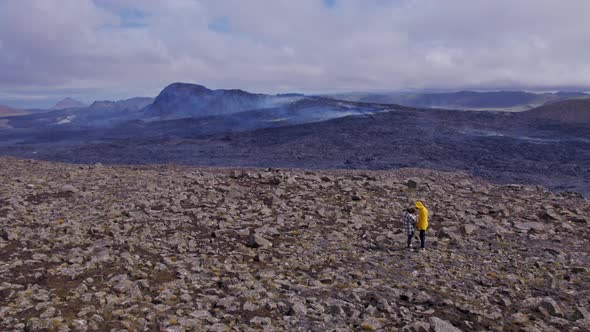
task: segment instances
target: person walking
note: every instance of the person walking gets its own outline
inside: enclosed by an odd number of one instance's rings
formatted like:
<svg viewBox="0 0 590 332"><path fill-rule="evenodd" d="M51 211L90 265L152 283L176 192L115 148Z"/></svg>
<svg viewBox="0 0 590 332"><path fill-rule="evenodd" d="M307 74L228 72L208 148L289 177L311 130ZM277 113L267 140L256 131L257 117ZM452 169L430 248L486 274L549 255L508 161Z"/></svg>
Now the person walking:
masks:
<svg viewBox="0 0 590 332"><path fill-rule="evenodd" d="M408 207L404 212L402 219L404 230L407 236L407 248L411 251L413 251L411 244L414 234L416 226L416 216L415 211L416 211L414 207Z"/></svg>
<svg viewBox="0 0 590 332"><path fill-rule="evenodd" d="M418 210L418 220L416 226L416 227L419 232L419 236L421 244L421 250L425 252L426 236L426 231L428 228L428 211L427 209L421 201L417 201L415 206Z"/></svg>

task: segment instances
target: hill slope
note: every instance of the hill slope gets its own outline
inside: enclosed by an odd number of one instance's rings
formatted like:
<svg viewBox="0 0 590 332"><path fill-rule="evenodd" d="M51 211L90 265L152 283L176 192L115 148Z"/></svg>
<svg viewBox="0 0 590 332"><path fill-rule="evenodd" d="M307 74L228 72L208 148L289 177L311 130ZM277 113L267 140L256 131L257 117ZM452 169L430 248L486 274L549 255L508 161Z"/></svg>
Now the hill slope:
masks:
<svg viewBox="0 0 590 332"><path fill-rule="evenodd" d="M570 100L566 100L547 104L527 112L525 113L532 118L538 118L558 121L564 123L590 125L590 99L574 99Z"/></svg>
<svg viewBox="0 0 590 332"><path fill-rule="evenodd" d="M408 169L395 172L345 172L238 169L234 170L184 168L173 166L112 167L67 165L0 158L0 197L0 330L18 330L26 324L29 330L61 329L118 330L132 327L139 330L236 330L265 329L271 331L387 330L431 328L435 331L526 330L588 330L590 325L587 309L590 290L589 202L574 195L557 195L536 187L495 185L460 174ZM416 253L404 249L406 238L399 219L402 210L419 198L431 209L426 252Z"/></svg>
<svg viewBox="0 0 590 332"><path fill-rule="evenodd" d="M28 114L28 112L24 110L12 108L7 106L1 105L0 106L0 117L6 117L15 116L24 115Z"/></svg>
<svg viewBox="0 0 590 332"><path fill-rule="evenodd" d="M115 101L96 101L89 106L80 108L70 108L34 113L26 116L14 117L9 120L9 124L14 128L39 130L40 129L53 130L57 127L105 127L116 125L128 121L136 119L141 116L140 110L153 102L154 98L141 97L131 98L131 99Z"/></svg>

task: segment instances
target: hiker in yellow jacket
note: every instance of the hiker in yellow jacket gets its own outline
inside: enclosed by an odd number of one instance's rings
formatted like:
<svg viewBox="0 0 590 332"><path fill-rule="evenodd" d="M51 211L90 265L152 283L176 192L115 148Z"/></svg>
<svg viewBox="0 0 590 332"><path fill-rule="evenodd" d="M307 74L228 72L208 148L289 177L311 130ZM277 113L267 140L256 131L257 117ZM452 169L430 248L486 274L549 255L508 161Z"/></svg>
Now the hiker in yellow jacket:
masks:
<svg viewBox="0 0 590 332"><path fill-rule="evenodd" d="M421 201L417 201L415 206L418 210L418 220L416 226L416 227L419 232L419 236L421 244L421 250L425 251L425 246L426 238L425 233L428 228L428 211L427 209Z"/></svg>

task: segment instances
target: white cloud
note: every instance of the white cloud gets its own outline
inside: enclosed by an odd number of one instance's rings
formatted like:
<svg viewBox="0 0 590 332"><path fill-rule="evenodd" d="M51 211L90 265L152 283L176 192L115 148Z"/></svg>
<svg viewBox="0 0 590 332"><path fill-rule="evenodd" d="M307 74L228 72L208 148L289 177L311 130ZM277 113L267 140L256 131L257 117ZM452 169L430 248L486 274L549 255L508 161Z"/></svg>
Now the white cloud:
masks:
<svg viewBox="0 0 590 332"><path fill-rule="evenodd" d="M323 0L167 0L21 0L0 2L0 89L19 93L75 89L79 95L98 98L154 94L166 84L175 81L195 82L215 87L242 88L256 91L275 92L288 90L307 91L327 91L372 89L502 87L506 85L527 87L590 86L590 23L586 18L590 5L588 0L445 0L339 0L333 8L326 7ZM210 31L208 25L216 20L228 25L228 31Z"/></svg>

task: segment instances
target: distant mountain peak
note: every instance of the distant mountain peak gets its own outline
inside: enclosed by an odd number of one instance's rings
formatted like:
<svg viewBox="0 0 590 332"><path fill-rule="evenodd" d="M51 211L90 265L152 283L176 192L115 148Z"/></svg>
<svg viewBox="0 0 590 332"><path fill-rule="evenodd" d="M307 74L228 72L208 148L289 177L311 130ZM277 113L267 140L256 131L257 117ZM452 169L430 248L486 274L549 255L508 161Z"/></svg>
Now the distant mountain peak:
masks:
<svg viewBox="0 0 590 332"><path fill-rule="evenodd" d="M172 92L172 91L188 93L193 94L205 93L209 93L213 91L202 85L187 83L176 82L169 85L162 90L161 94L166 93Z"/></svg>
<svg viewBox="0 0 590 332"><path fill-rule="evenodd" d="M269 96L258 94L253 94L246 91L237 89L227 90L212 90L202 85L176 82L169 85L161 91L151 106L146 109L146 113L149 117L153 117L162 119L185 118L233 113L265 107L264 103Z"/></svg>
<svg viewBox="0 0 590 332"><path fill-rule="evenodd" d="M66 98L60 101L51 108L51 109L55 110L59 110L73 108L81 108L86 106L85 104L79 101L69 97Z"/></svg>
<svg viewBox="0 0 590 332"><path fill-rule="evenodd" d="M163 89L157 99L169 95L173 95L178 96L182 95L189 96L209 95L215 93L229 95L257 95L247 91L239 89L224 89L214 90L210 89L205 86L196 84L176 82L169 85Z"/></svg>
<svg viewBox="0 0 590 332"><path fill-rule="evenodd" d="M115 101L106 100L98 101L94 101L89 107L89 109L102 111L110 109L131 110L138 110L143 108L151 104L154 100L154 98L148 97L136 97L128 99Z"/></svg>

